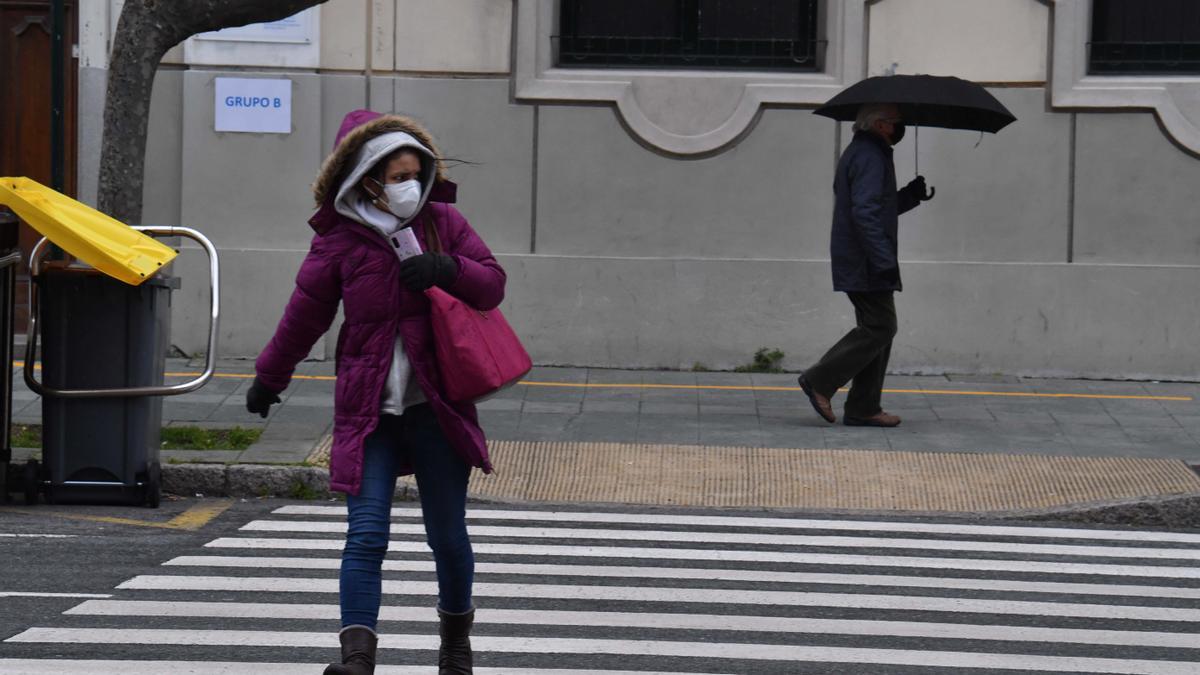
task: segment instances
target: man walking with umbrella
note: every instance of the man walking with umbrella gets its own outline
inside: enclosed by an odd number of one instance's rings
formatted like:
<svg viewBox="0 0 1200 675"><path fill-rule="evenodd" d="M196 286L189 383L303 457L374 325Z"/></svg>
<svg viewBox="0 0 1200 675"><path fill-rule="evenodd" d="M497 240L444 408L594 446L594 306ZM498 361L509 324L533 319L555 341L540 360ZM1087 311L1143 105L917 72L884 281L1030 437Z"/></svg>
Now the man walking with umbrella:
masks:
<svg viewBox="0 0 1200 675"><path fill-rule="evenodd" d="M844 424L852 426L894 427L900 424L900 417L883 412L880 403L883 383L897 324L893 293L902 290L897 249L898 215L933 197L933 191L927 191L923 176L918 176L897 192L892 147L904 137L905 127L899 106L887 103L861 105L854 123L855 136L838 161L834 185L835 201L831 239L831 254L834 291L846 292L855 309L856 325L815 364L800 375L799 384L819 415L830 423L837 421L830 400L840 387L851 381L851 388L844 407Z"/></svg>
<svg viewBox="0 0 1200 675"><path fill-rule="evenodd" d="M927 191L921 175L897 192L891 148L904 136L905 124L995 133L1017 119L981 85L952 76L892 75L868 78L848 87L813 112L839 121L854 121L855 136L839 160L835 180L835 204L831 243L834 289L847 293L855 308L856 326L799 378L801 387L820 416L831 423L837 421L829 399L847 382L853 382L844 408L846 425L892 427L900 423L899 417L883 412L880 403L882 385L897 325L893 294L902 289L897 254L897 216L933 197L933 190Z"/></svg>

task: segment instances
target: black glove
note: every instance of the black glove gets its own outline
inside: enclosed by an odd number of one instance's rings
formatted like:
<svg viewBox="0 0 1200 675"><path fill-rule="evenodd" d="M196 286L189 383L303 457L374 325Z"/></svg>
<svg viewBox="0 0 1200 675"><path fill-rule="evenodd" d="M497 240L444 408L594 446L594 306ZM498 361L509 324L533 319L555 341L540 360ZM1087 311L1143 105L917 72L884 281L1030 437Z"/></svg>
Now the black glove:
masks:
<svg viewBox="0 0 1200 675"><path fill-rule="evenodd" d="M878 275L877 273L878 278L886 282L895 284L899 282L900 276L898 267L889 267L879 270Z"/></svg>
<svg viewBox="0 0 1200 675"><path fill-rule="evenodd" d="M924 176L918 176L906 185L905 189L909 191L912 195L921 201L927 201L933 198L936 191L935 188L927 188Z"/></svg>
<svg viewBox="0 0 1200 675"><path fill-rule="evenodd" d="M246 408L249 412L258 414L265 419L268 415L269 409L272 404L279 403L281 400L277 393L272 392L265 388L256 377L246 394Z"/></svg>
<svg viewBox="0 0 1200 675"><path fill-rule="evenodd" d="M440 253L427 252L402 261L399 273L402 284L409 290L418 292L423 291L434 285L444 288L454 283L458 275L458 265L454 258L448 255Z"/></svg>

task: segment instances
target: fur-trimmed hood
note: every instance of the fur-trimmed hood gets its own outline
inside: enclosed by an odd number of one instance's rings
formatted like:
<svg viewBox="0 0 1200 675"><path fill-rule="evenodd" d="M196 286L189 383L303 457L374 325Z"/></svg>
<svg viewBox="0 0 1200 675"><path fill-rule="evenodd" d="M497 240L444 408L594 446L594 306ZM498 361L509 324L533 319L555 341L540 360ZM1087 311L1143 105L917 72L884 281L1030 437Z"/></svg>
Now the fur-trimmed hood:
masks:
<svg viewBox="0 0 1200 675"><path fill-rule="evenodd" d="M385 115L367 110L355 110L345 117L337 136L334 149L324 161L319 174L313 185L313 195L319 207L335 196L340 186L354 166L356 156L369 140L390 132L404 132L423 145L434 158L434 183L448 183L442 156L428 131L419 123L408 117L397 115ZM453 199L439 199L436 190L429 198L435 201L453 201Z"/></svg>

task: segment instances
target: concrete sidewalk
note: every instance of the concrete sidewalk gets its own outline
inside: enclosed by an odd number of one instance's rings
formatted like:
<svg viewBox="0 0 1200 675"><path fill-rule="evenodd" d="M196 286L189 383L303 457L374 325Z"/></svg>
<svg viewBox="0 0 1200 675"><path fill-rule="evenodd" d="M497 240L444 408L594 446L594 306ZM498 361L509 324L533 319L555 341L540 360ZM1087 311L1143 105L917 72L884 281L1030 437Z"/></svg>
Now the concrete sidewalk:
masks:
<svg viewBox="0 0 1200 675"><path fill-rule="evenodd" d="M795 375L552 368L537 368L520 384L479 405L480 416L496 456L497 476L474 479L474 493L491 498L810 508L856 508L937 512L1022 511L1133 500L1200 500L1200 480L1186 465L1200 463L1200 384L940 376L894 376L887 379L884 407L905 420L895 429L854 428L824 423L814 414L796 384ZM217 378L198 392L164 400L164 424L263 428L261 441L243 452L163 450L165 469L203 462L211 471L230 465L278 465L309 472L302 464L321 464L332 424L333 363L307 362L266 421L244 411L244 393L253 371L251 361L220 362ZM39 423L41 402L20 384L14 394L14 422ZM173 358L167 365L171 382L193 377L203 363ZM901 489L924 482L925 490ZM644 483L643 490L619 488ZM841 394L833 402L840 414Z"/></svg>

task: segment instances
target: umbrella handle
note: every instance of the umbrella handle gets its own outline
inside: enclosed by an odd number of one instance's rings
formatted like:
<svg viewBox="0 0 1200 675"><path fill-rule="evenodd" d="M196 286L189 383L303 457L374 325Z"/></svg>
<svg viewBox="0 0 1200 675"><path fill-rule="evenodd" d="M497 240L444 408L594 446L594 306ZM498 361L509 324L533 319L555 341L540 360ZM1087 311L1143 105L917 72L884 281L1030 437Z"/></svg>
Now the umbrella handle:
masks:
<svg viewBox="0 0 1200 675"><path fill-rule="evenodd" d="M914 142L914 174L919 175L919 125L915 125L914 130L915 135Z"/></svg>

